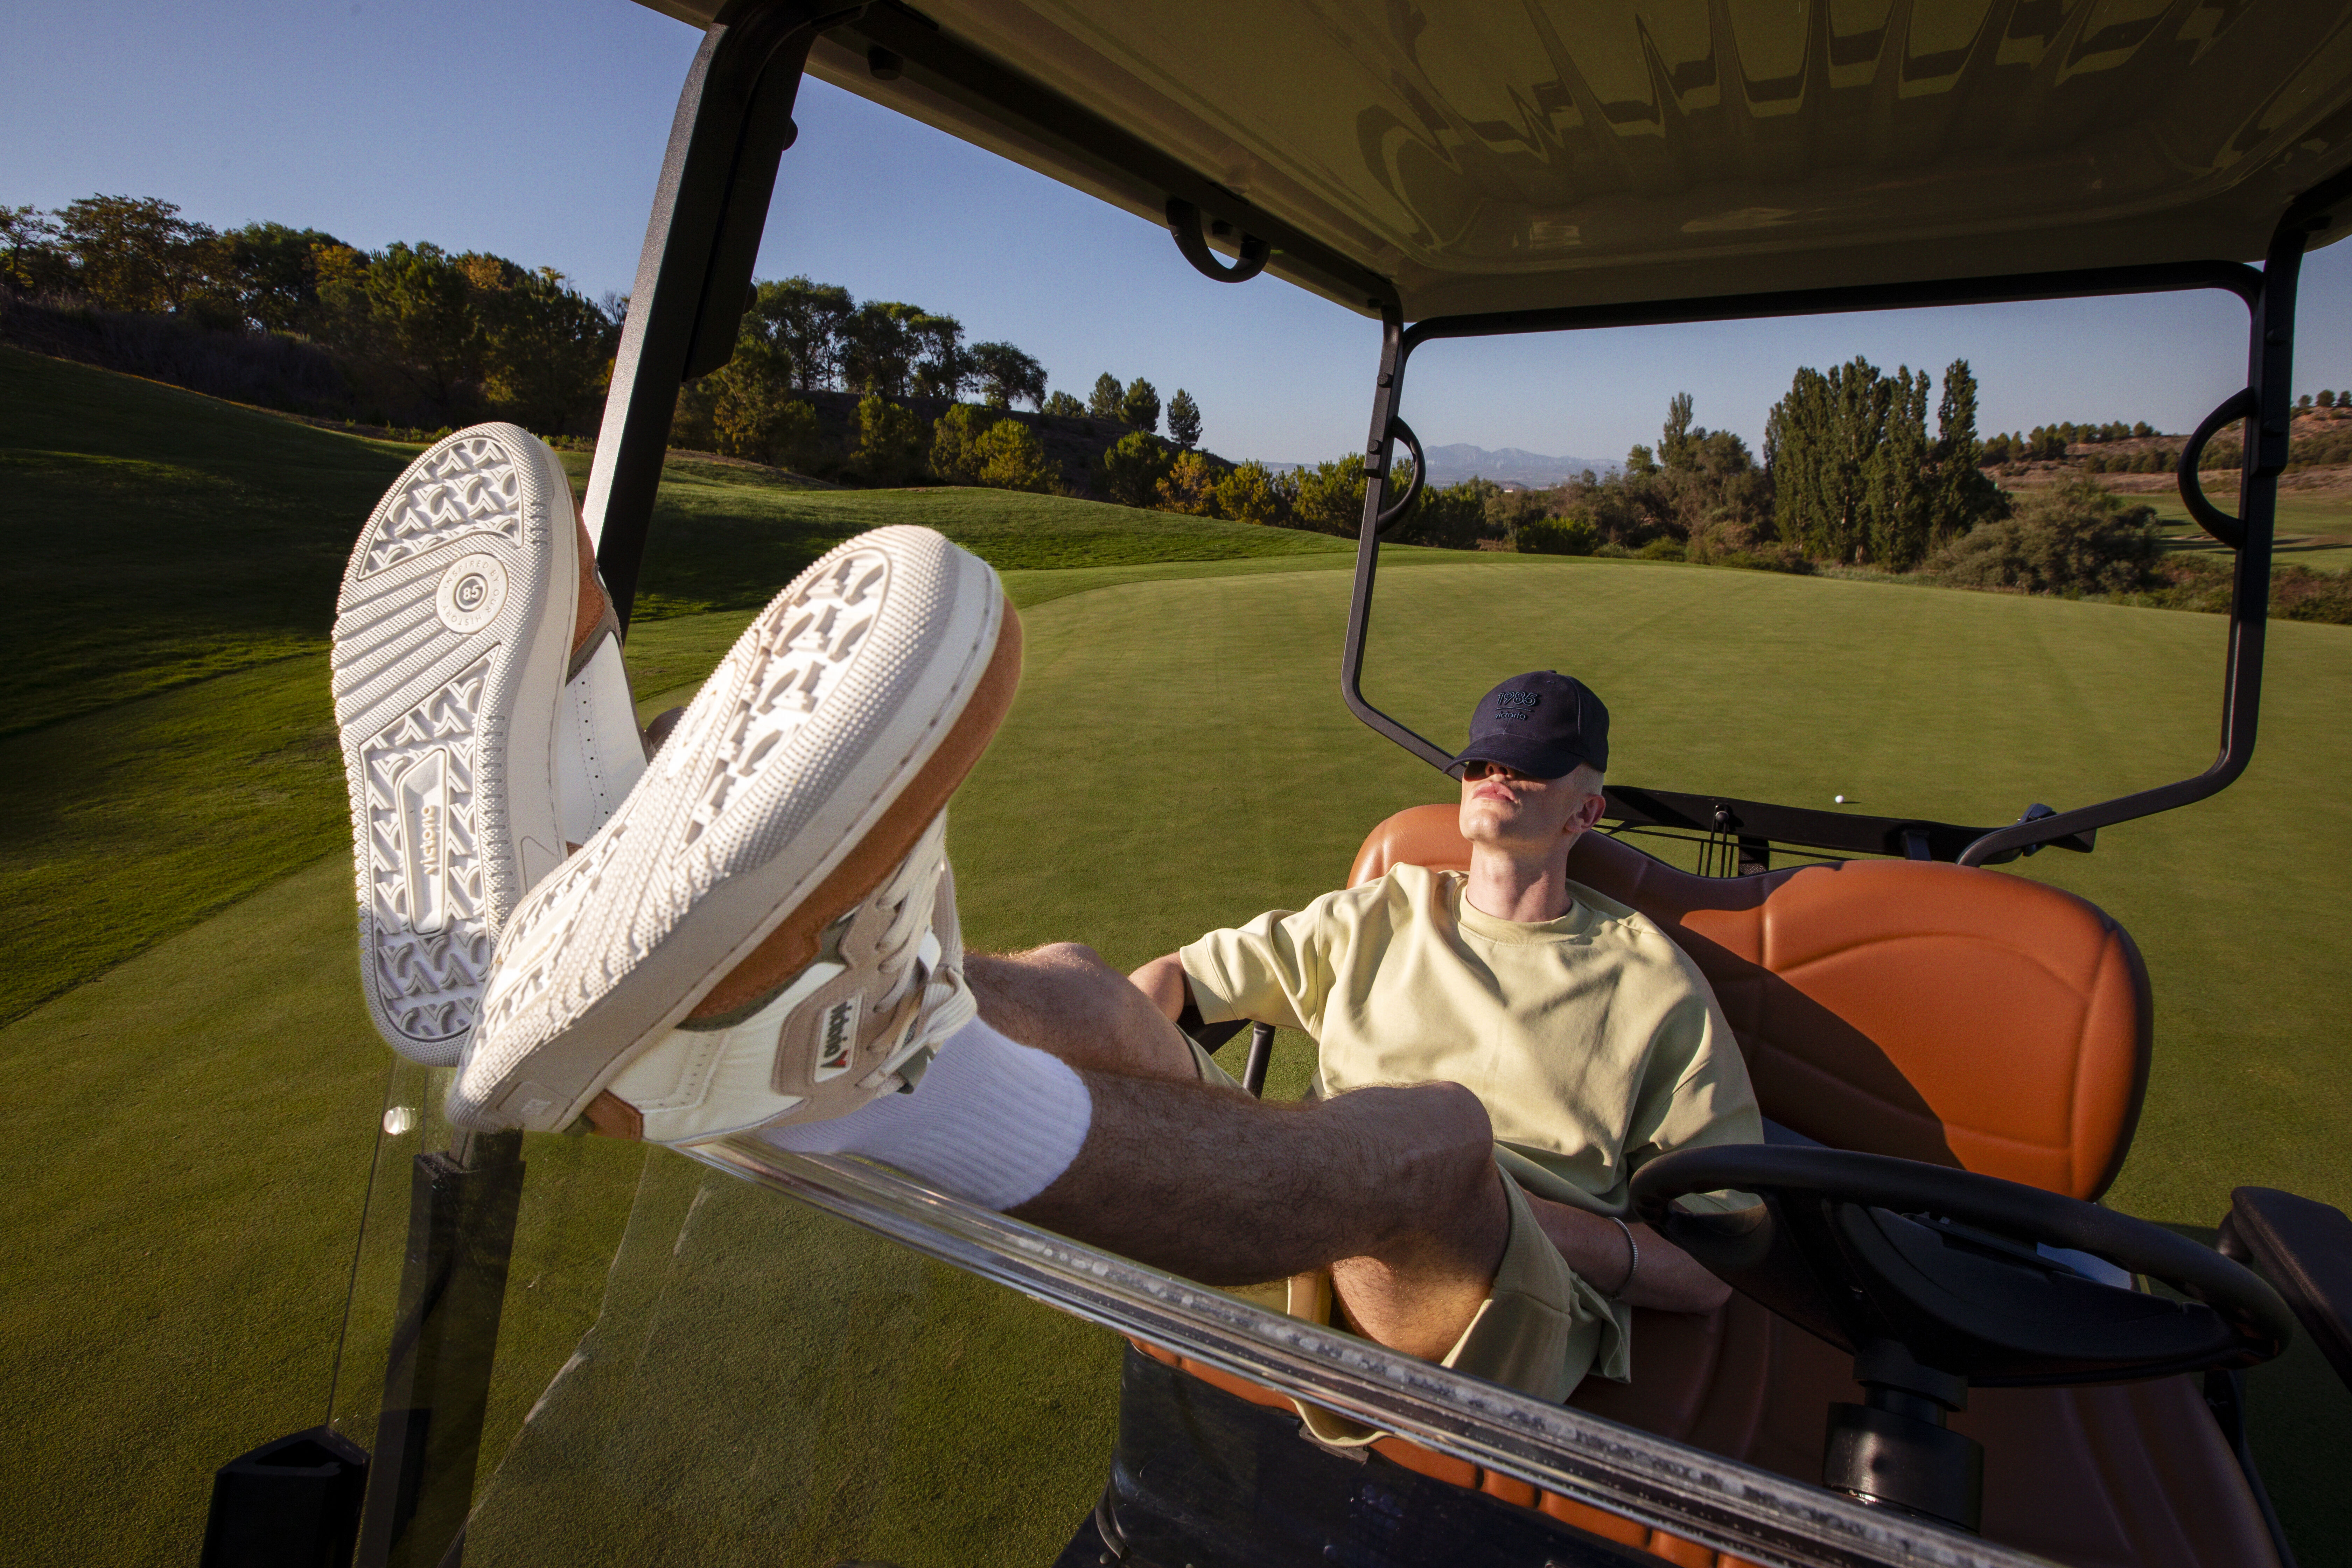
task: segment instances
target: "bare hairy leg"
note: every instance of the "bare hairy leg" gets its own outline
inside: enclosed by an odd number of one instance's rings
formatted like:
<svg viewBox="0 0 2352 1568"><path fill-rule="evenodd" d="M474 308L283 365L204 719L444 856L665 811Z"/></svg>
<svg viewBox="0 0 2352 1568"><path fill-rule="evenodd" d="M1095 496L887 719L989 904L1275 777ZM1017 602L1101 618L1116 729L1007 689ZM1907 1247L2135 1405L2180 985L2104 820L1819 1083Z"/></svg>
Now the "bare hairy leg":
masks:
<svg viewBox="0 0 2352 1568"><path fill-rule="evenodd" d="M1475 1095L1451 1083L1362 1089L1313 1104L1272 1104L1193 1083L1149 1081L1080 1069L1093 1100L1093 1122L1077 1160L1041 1194L1012 1211L1015 1216L1216 1286L1254 1283L1332 1265L1351 1317L1371 1337L1412 1354L1439 1357L1456 1341L1488 1292L1507 1237L1507 1211L1493 1161L1490 1121Z"/></svg>
<svg viewBox="0 0 2352 1568"><path fill-rule="evenodd" d="M1190 1047L1176 1026L1124 975L1106 964L1092 949L1077 943L1057 943L1014 954L967 953L962 964L984 1020L1008 1037L1055 1056L1082 1072L1195 1082L1200 1075Z"/></svg>
<svg viewBox="0 0 2352 1568"><path fill-rule="evenodd" d="M1141 981L1118 974L1087 947L1066 942L1012 955L967 955L965 971L986 1022L1010 1037L1061 1058L1087 1079L1095 1120L1076 1162L1014 1215L1213 1285L1255 1283L1328 1266L1350 1319L1378 1342L1433 1360L1447 1352L1487 1295L1507 1236L1507 1212L1493 1162L1490 1122L1473 1093L1449 1083L1360 1090L1313 1105L1269 1104L1200 1083L1190 1047Z"/></svg>

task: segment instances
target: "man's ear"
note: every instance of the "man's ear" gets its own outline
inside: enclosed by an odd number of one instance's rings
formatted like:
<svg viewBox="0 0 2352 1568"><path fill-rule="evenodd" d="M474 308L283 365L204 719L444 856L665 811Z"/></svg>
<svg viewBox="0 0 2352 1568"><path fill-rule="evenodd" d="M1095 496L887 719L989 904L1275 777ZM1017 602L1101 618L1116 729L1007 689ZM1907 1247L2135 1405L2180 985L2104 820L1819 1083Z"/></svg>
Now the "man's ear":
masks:
<svg viewBox="0 0 2352 1568"><path fill-rule="evenodd" d="M1596 827L1606 809L1605 795L1600 790L1595 790L1581 804L1571 821L1573 830L1580 833Z"/></svg>

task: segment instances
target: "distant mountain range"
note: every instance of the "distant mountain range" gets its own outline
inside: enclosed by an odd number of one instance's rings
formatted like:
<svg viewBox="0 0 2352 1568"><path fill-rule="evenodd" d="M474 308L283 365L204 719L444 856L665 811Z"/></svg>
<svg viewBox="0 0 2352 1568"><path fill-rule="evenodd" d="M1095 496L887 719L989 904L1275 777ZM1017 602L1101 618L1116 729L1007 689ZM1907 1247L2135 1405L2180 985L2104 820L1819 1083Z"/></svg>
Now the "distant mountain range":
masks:
<svg viewBox="0 0 2352 1568"><path fill-rule="evenodd" d="M1621 466L1614 460L1569 456L1554 457L1513 447L1491 450L1473 445L1460 443L1425 448L1430 468L1429 483L1438 486L1454 485L1476 475L1500 484L1541 488L1559 484L1588 469L1604 475ZM1269 462L1265 466L1276 472L1287 472L1304 466L1297 463Z"/></svg>
<svg viewBox="0 0 2352 1568"><path fill-rule="evenodd" d="M1589 468L1601 475L1620 466L1614 460L1572 456L1554 457L1514 447L1489 450L1471 444L1456 444L1426 447L1430 483L1441 486L1457 483L1475 476L1497 482L1539 488L1564 482Z"/></svg>

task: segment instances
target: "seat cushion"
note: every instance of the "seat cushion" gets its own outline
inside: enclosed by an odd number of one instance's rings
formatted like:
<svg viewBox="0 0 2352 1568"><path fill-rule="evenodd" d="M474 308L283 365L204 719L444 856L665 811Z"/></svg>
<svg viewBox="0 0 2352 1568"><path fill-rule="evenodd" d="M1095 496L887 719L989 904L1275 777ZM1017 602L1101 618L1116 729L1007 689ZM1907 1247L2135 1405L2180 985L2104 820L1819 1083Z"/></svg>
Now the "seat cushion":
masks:
<svg viewBox="0 0 2352 1568"><path fill-rule="evenodd" d="M1585 834L1570 857L1571 878L1655 920L1706 973L1745 1055L1764 1115L1829 1145L1963 1167L2088 1200L2106 1190L2126 1152L2145 1089L2153 1017L2145 967L2127 934L2094 905L2064 891L2006 873L1926 862L1882 861L1802 866L1752 877L1717 879L1687 875L1602 834ZM1353 886L1402 863L1465 870L1469 853L1452 805L1414 807L1387 818L1367 838L1349 877Z"/></svg>

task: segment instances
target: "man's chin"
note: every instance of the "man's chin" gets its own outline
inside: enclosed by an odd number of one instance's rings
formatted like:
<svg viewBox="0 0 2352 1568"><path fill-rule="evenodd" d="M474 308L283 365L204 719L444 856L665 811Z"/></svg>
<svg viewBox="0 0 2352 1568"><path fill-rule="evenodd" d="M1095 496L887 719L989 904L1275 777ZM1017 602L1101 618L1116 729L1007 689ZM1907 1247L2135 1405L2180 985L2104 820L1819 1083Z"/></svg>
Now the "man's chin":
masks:
<svg viewBox="0 0 2352 1568"><path fill-rule="evenodd" d="M1496 843L1503 837L1512 818L1512 814L1496 808L1485 803L1476 803L1462 810L1457 826L1463 837L1474 845Z"/></svg>

